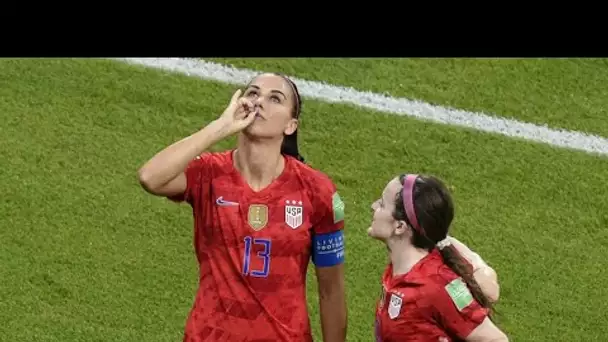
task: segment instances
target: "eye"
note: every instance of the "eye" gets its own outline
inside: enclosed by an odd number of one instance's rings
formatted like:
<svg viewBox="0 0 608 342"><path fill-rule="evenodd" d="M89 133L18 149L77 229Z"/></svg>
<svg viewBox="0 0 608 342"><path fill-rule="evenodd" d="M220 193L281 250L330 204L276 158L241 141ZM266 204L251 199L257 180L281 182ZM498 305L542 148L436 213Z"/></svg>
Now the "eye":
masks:
<svg viewBox="0 0 608 342"><path fill-rule="evenodd" d="M271 101L275 102L276 103L280 103L281 100L279 96L275 95L272 95L271 97Z"/></svg>
<svg viewBox="0 0 608 342"><path fill-rule="evenodd" d="M251 96L257 97L257 91L255 90L249 90L246 94L245 96L248 97L253 97Z"/></svg>

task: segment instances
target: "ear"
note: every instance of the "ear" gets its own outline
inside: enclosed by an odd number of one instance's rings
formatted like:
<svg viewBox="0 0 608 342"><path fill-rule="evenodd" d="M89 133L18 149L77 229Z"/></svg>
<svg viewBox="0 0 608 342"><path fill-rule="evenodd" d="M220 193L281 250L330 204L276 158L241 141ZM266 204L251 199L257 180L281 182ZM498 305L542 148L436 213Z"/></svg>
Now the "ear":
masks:
<svg viewBox="0 0 608 342"><path fill-rule="evenodd" d="M401 220L399 221L397 221L393 224L395 224L394 231L394 235L400 236L406 234L410 231L410 228L405 221Z"/></svg>
<svg viewBox="0 0 608 342"><path fill-rule="evenodd" d="M290 119L286 126L284 130L284 134L286 135L290 135L294 133L298 127L299 122L298 119L294 118Z"/></svg>

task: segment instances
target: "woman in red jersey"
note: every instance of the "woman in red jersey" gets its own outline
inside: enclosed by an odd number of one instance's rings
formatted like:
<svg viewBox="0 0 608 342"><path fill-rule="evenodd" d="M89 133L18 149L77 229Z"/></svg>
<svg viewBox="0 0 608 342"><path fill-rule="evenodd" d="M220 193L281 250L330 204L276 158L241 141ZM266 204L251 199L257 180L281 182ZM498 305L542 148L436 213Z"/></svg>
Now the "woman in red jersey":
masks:
<svg viewBox="0 0 608 342"><path fill-rule="evenodd" d="M312 341L306 298L306 272L310 259L315 264L318 283L322 335L325 342L344 342L346 334L346 308L344 290L344 243L343 239L344 217L344 204L328 176L306 165L299 154L296 135L301 111L301 100L296 85L286 77L276 74L262 74L252 80L243 93L237 91L222 115L199 131L165 148L139 169L139 180L145 190L155 195L167 197L175 201L185 201L192 206L194 219L194 245L200 268L199 287L186 326L183 340L188 342L211 341L280 341L293 342ZM204 152L213 144L238 132L237 148L222 152Z"/></svg>
<svg viewBox="0 0 608 342"><path fill-rule="evenodd" d="M368 235L385 243L389 250L390 262L382 278L382 295L377 307L375 329L376 341L388 342L399 341L427 341L432 342L467 341L508 341L507 337L489 318L492 308L491 302L484 293L475 279L471 265L463 259L448 235L454 212L451 196L439 179L409 174L392 179L386 186L381 198L372 205L374 216Z"/></svg>

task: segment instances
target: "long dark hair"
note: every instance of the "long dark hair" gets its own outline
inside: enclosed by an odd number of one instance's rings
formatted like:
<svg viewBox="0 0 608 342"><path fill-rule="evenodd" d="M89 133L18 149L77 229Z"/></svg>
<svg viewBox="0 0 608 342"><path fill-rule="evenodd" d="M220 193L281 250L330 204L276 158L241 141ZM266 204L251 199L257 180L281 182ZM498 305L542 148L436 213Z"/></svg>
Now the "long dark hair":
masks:
<svg viewBox="0 0 608 342"><path fill-rule="evenodd" d="M412 244L416 247L432 251L436 246L438 242L445 239L454 216L454 207L452 197L443 183L438 179L432 176L408 175L403 174L399 179L404 188L397 194L396 206L392 216L397 220L405 221L413 230ZM489 309L491 317L493 309L491 301L487 298L474 278L472 269L453 245L449 245L439 250L445 264L453 270L467 285L476 301L482 306Z"/></svg>
<svg viewBox="0 0 608 342"><path fill-rule="evenodd" d="M282 144L281 149L281 153L287 155L291 156L297 159L301 162L305 162L305 160L299 152L298 140L297 138L298 128L290 135L285 135ZM280 73L272 73L283 78L290 86L292 90L293 97L293 101L294 105L292 109L292 118L300 119L302 103L301 97L298 89L295 83L285 75Z"/></svg>

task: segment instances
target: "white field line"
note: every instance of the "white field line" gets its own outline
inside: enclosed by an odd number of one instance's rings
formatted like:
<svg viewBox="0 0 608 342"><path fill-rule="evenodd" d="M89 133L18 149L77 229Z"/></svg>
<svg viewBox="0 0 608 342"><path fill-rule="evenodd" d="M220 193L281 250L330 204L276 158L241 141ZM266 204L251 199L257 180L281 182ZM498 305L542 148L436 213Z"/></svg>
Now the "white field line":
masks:
<svg viewBox="0 0 608 342"><path fill-rule="evenodd" d="M604 155L608 155L608 139L602 137L581 132L555 129L547 127L489 115L433 105L420 101L398 98L366 91L361 91L348 87L344 87L291 77L297 84L302 96L313 98L327 102L333 102L346 103L387 113L418 118L446 124L471 128L487 132L497 133L511 137L516 137L560 147L575 149ZM245 69L239 69L224 65L196 59L170 58L117 58L121 61L188 75L204 79L239 85L245 84L261 72Z"/></svg>

